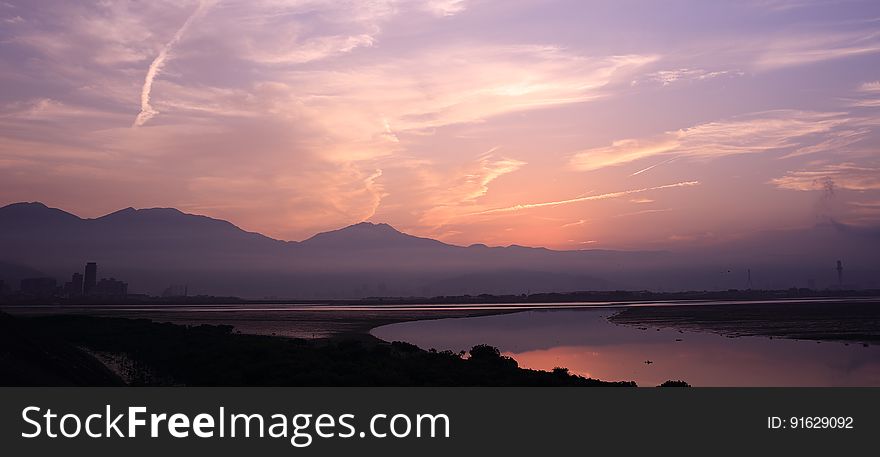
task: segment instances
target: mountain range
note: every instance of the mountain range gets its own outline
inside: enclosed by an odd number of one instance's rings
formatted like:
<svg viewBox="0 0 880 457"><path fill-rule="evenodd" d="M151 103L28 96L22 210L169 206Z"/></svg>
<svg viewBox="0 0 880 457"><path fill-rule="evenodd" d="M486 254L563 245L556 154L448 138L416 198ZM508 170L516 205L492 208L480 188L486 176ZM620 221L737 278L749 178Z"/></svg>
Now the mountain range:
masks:
<svg viewBox="0 0 880 457"><path fill-rule="evenodd" d="M755 289L836 285L835 261L844 260L847 285L858 287L880 287L879 234L832 222L803 230L762 232L733 242L679 251L554 250L519 246L491 247L479 244L465 247L405 234L386 224L362 223L317 235L300 242L278 240L242 229L229 222L167 208L141 209L126 208L91 220L35 202L13 204L0 208L0 277L12 285L24 277L46 275L66 281L73 272L81 272L86 262L98 262L100 278L113 276L129 283L131 292L157 294L170 284L187 284L191 293L248 297L319 298L354 298L384 296L422 296L476 294L518 294L536 292L624 289L677 290L747 288L749 269Z"/></svg>

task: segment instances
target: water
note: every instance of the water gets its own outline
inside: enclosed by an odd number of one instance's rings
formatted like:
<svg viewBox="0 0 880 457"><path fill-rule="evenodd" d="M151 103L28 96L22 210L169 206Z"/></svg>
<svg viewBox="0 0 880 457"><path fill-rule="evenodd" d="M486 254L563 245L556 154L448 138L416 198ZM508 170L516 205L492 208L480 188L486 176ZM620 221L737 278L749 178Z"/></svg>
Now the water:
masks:
<svg viewBox="0 0 880 457"><path fill-rule="evenodd" d="M676 330L641 330L608 322L607 317L625 307L683 305L765 304L770 305L804 300L759 300L755 301L710 301L622 303L618 302L547 304L531 304L337 305L317 304L93 305L29 305L4 307L4 311L24 315L69 314L137 318L191 325L206 324L225 324L245 333L307 338L321 338L344 333L356 333L391 322L410 321L373 328L371 334L387 341L407 341L426 348L466 350L477 344L492 344L513 357L524 367L547 370L561 365L580 375L606 380L632 380L643 386L658 385L664 381L680 379L699 386L880 386L880 346L776 339L761 337L729 338L706 332L680 332ZM428 320L433 318L466 315L475 312L511 312L526 308L530 310L490 316ZM839 299L812 299L808 302L836 303Z"/></svg>
<svg viewBox="0 0 880 457"><path fill-rule="evenodd" d="M371 331L372 335L387 341L406 341L425 348L465 350L477 344L491 344L516 359L522 367L546 370L565 366L574 374L605 380L634 380L641 386L655 386L667 380L684 380L695 386L880 386L880 346L829 342L801 341L762 337L728 337L706 332L684 332L666 329L647 329L614 324L606 320L615 310L598 308L574 310L536 310L504 315L408 322L382 326Z"/></svg>

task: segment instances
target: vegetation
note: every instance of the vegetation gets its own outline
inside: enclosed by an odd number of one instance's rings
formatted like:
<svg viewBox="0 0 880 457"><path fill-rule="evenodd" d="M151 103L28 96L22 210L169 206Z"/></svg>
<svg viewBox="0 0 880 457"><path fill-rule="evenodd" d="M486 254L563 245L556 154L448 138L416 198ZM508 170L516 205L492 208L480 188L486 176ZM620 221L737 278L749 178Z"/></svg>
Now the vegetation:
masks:
<svg viewBox="0 0 880 457"><path fill-rule="evenodd" d="M692 387L687 382L679 380L668 380L666 381L657 387Z"/></svg>
<svg viewBox="0 0 880 457"><path fill-rule="evenodd" d="M33 341L52 341L52 351L75 354L78 359L89 360L91 356L76 348L84 348L94 354L112 355L129 360L126 370L143 370L149 373L118 373L133 385L170 384L200 386L495 386L635 386L634 382L606 382L573 375L564 370L549 372L519 368L515 360L501 355L497 348L484 345L475 346L467 355L448 351L425 351L411 344L400 342L386 343L373 339L347 339L307 340L238 334L229 326L184 326L139 319L105 318L78 316L55 316L15 319L4 316L2 332L6 335L6 328L16 328L15 338ZM120 378L91 378L75 379L58 376L31 380L18 376L0 381L5 384L106 385L120 382ZM0 360L4 366L17 358ZM92 357L91 366L101 368Z"/></svg>
<svg viewBox="0 0 880 457"><path fill-rule="evenodd" d="M49 334L36 334L22 321L0 312L0 386L34 386L57 385L80 386L110 386L123 384L119 378L102 364L76 347Z"/></svg>

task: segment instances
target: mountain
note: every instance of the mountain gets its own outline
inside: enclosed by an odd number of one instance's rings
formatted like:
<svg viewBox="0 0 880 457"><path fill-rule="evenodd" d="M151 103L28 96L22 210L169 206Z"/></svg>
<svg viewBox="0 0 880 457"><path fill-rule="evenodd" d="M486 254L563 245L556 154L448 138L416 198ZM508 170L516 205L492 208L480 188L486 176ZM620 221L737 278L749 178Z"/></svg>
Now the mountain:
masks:
<svg viewBox="0 0 880 457"><path fill-rule="evenodd" d="M880 245L877 233L863 233L846 226L822 226L802 231L766 232L723 245L677 252L592 250L564 251L519 246L489 247L483 245L457 246L400 232L387 224L362 223L316 235L301 242L282 241L240 229L232 223L168 208L138 209L128 208L89 220L39 203L16 203L0 209L0 278L14 285L25 272L40 272L64 281L90 261L99 263L99 277L116 277L130 283L130 291L157 294L170 284L187 284L192 293L251 297L322 298L351 298L376 296L452 295L467 293L517 294L531 292L624 289L678 290L746 287L746 269L752 269L754 286L804 286L809 278L823 287L836 282L836 273L832 268L838 255L846 261L847 281L877 286L877 260L871 255Z"/></svg>
<svg viewBox="0 0 880 457"><path fill-rule="evenodd" d="M81 221L79 217L56 208L50 208L39 202L31 203L16 203L0 208L0 232L8 236L43 236L55 233L60 230L70 231L75 229Z"/></svg>
<svg viewBox="0 0 880 457"><path fill-rule="evenodd" d="M403 233L384 223L375 224L368 222L362 222L341 229L317 234L301 243L302 247L325 249L380 249L405 247L409 248L432 247L447 247L451 246L436 240L417 237Z"/></svg>
<svg viewBox="0 0 880 457"><path fill-rule="evenodd" d="M174 209L157 208L136 210L128 208L94 219L83 219L69 213L37 203L19 203L0 208L0 233L4 247L2 259L27 264L51 265L68 261L78 264L88 258L94 259L135 257L138 265L170 266L169 265L202 267L211 259L245 258L258 254L271 255L288 244L259 234L246 232L226 221L184 213Z"/></svg>

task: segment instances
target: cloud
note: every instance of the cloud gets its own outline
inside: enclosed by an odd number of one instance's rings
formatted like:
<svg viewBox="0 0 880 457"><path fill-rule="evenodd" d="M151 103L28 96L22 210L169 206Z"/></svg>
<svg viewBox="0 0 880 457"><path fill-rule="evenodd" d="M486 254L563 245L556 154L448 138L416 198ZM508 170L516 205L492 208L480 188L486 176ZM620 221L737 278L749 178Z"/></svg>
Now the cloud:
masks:
<svg viewBox="0 0 880 457"><path fill-rule="evenodd" d="M385 131L384 119L390 122L398 132L426 130L459 123L480 122L503 114L590 101L609 95L612 82L622 75L652 61L656 57L631 55L602 57L584 57L551 47L525 46L469 46L465 47L443 47L414 55L392 58L380 63L363 65L346 71L324 70L292 72L287 83L296 89L300 103L306 108L320 111L335 123L342 122L354 129L366 129L365 135L374 135Z"/></svg>
<svg viewBox="0 0 880 457"><path fill-rule="evenodd" d="M184 190L186 198L177 205L193 212L211 214L224 218L239 220L241 226L284 239L303 239L314 233L372 219L386 194L381 183L382 169L367 170L354 165L334 166L318 163L311 163L308 170L293 177L282 172L271 172L255 170L239 174L224 173L218 170L188 179Z"/></svg>
<svg viewBox="0 0 880 457"><path fill-rule="evenodd" d="M423 3L425 3L424 8L428 11L440 16L452 16L465 10L466 6L466 0L428 0Z"/></svg>
<svg viewBox="0 0 880 457"><path fill-rule="evenodd" d="M519 170L527 164L522 161L501 156L493 149L477 157L475 161L464 166L456 169L451 173L444 173L432 176L422 180L423 185L427 184L426 194L419 203L425 208L418 222L422 225L428 227L435 231L453 220L473 212L480 199L488 193L490 184L497 179Z"/></svg>
<svg viewBox="0 0 880 457"><path fill-rule="evenodd" d="M611 190L641 187L620 184L620 175L647 179L657 171L717 172L706 167L687 170L689 162L737 154L772 153L771 174L824 171L823 163L858 162L856 155L874 152L878 82L865 82L865 68L879 42L874 23L788 22L786 14L772 14L748 25L727 22L666 32L667 23L608 22L629 39L607 40L567 33L568 28L603 30L589 14L561 15L558 22L519 23L541 7L537 2L469 2L457 0L221 0L209 7L197 0L154 0L150 1L20 2L1 17L25 19L0 30L0 76L5 90L0 101L0 192L5 198L42 199L91 215L125 206L173 206L232 220L247 228L290 240L367 219L386 221L419 234L450 236L461 242L565 242L554 231L567 222L589 220L590 237L613 243L647 228L609 229L604 222L623 212L649 194L630 195L605 204L564 206L567 201L619 194ZM715 191L736 192L738 184L711 176L687 176L711 184L698 192L705 201ZM521 202L555 203L555 211L476 213L514 207ZM628 164L627 169L571 177L570 170L598 170ZM796 67L837 58L834 76L820 73L833 67ZM572 11L589 12L589 4L572 2ZM809 84L821 84L823 90L802 96ZM718 84L748 74L721 92ZM636 90L630 84L649 86L675 90ZM835 112L835 106L855 106L851 113ZM755 161L740 160L735 167L756 167ZM650 5L645 8L683 8L690 5ZM766 112L767 107L802 107ZM748 179L741 168L729 173ZM719 7L742 12L741 5Z"/></svg>
<svg viewBox="0 0 880 457"><path fill-rule="evenodd" d="M678 157L673 157L671 158L663 161L647 167L639 170L631 174L630 173L630 177L639 175L647 172L659 166L667 164L675 160Z"/></svg>
<svg viewBox="0 0 880 457"><path fill-rule="evenodd" d="M753 67L760 71L772 70L852 57L863 56L880 52L880 37L873 30L866 31L819 33L801 36L792 36L793 34L770 40L763 44L756 43L757 56L754 60Z"/></svg>
<svg viewBox="0 0 880 457"><path fill-rule="evenodd" d="M658 186L614 192L563 200L547 202L514 205L509 207L490 209L474 213L480 215L502 213L514 212L531 209L540 208L552 207L590 201L612 199L645 192L659 190L684 187L690 187L700 185L699 181L688 181Z"/></svg>
<svg viewBox="0 0 880 457"><path fill-rule="evenodd" d="M865 108L876 108L880 107L880 81L873 81L869 82L866 82L860 85L857 92L858 98L848 100L848 105L852 107Z"/></svg>
<svg viewBox="0 0 880 457"><path fill-rule="evenodd" d="M730 119L706 123L644 139L626 139L614 141L610 146L594 148L575 153L570 159L571 168L580 171L592 171L620 165L655 156L675 155L674 159L686 158L707 159L739 154L747 154L794 149L814 145L813 150L802 149L803 153L819 152L814 143L816 137L829 138L847 134L859 137L861 130L856 130L858 122L840 113L829 113L786 110L757 113ZM656 164L632 173L636 175L645 172L660 164ZM835 147L835 142L823 143L828 148Z"/></svg>
<svg viewBox="0 0 880 457"><path fill-rule="evenodd" d="M880 190L880 167L864 166L848 162L839 164L826 165L816 169L808 170L790 171L785 176L771 180L771 184L783 189L806 191L826 190L830 185L834 188L858 191L867 191Z"/></svg>
<svg viewBox="0 0 880 457"><path fill-rule="evenodd" d="M854 223L865 224L876 224L879 219L880 221L880 201L874 200L876 201L867 201L861 202L857 201L849 202L851 215L848 219Z"/></svg>
<svg viewBox="0 0 880 457"><path fill-rule="evenodd" d="M435 165L404 150L402 137L457 123L477 123L508 113L602 98L617 72L637 67L645 59L638 56L585 57L547 46L430 44L358 62L358 52L375 44L385 23L396 15L433 8L432 16L461 12L465 2L352 2L257 0L245 2L232 0L216 3L103 3L99 5L64 5L42 14L45 23L59 15L53 29L35 30L16 38L46 65L38 74L70 85L66 97L36 99L3 109L0 124L10 136L29 136L22 140L3 139L4 167L30 167L34 160L62 160L61 152L96 171L53 163L51 173L64 169L64 178L42 189L47 194L59 186L101 188L114 168L136 170L142 182L163 183L137 195L124 184L101 202L105 211L114 205L175 206L234 220L243 226L287 239L375 217L403 163L421 163L415 173L434 174L436 182L427 181L418 201L404 194L411 215L454 213L480 199L496 179L524 167L525 162L489 152L451 171L427 170ZM165 122L146 129L128 129L127 113L139 93L142 110L133 124L140 127L161 110ZM217 80L240 70L244 78ZM97 30L106 38L90 46ZM333 60L338 55L354 61Z"/></svg>
<svg viewBox="0 0 880 457"><path fill-rule="evenodd" d="M683 68L672 70L661 70L650 73L639 79L632 81L631 85L637 85L645 83L658 83L665 87L678 83L685 82L702 81L724 77L735 77L742 76L746 73L738 70L729 70L709 71L701 69L696 69Z"/></svg>
<svg viewBox="0 0 880 457"><path fill-rule="evenodd" d="M565 228L583 225L588 222L588 221L584 219L580 219L574 222L568 223L561 225L561 228Z"/></svg>
<svg viewBox="0 0 880 457"><path fill-rule="evenodd" d="M385 24L405 11L406 2L390 0L351 1L312 0L300 1L253 0L236 2L224 6L224 14L213 19L218 29L203 32L207 38L226 44L234 55L242 59L249 65L263 65L282 68L317 62L353 52L359 49L372 47L377 41ZM222 34L225 29L237 30L242 34L235 40L230 40Z"/></svg>
<svg viewBox="0 0 880 457"><path fill-rule="evenodd" d="M880 81L872 81L870 82L866 82L860 85L859 90L863 92L874 93L880 93Z"/></svg>
<svg viewBox="0 0 880 457"><path fill-rule="evenodd" d="M672 211L672 208L661 208L657 209L649 209L631 212L624 213L613 216L618 218L623 217L637 216L639 215L659 213Z"/></svg>
<svg viewBox="0 0 880 457"><path fill-rule="evenodd" d="M382 175L382 169L376 169L373 173L365 177L363 181L365 191L372 197L371 203L368 207L367 215L361 219L363 221L368 220L374 216L381 203L383 196L385 195L383 187L379 180Z"/></svg>
<svg viewBox="0 0 880 457"><path fill-rule="evenodd" d="M150 102L151 93L153 85L155 79L162 70L173 48L183 37L187 30L191 25L213 2L212 0L199 0L198 6L193 13L188 16L182 25L174 34L170 40L162 47L157 55L150 65L146 74L141 94L141 111L137 116L133 124L134 128L142 125L159 113L152 106Z"/></svg>
<svg viewBox="0 0 880 457"><path fill-rule="evenodd" d="M375 42L375 37L369 34L358 34L360 35L337 36L320 37L309 40L296 46L292 49L273 53L265 52L252 54L250 58L264 64L301 64L320 60L335 55L348 53L358 48L372 46Z"/></svg>
<svg viewBox="0 0 880 457"><path fill-rule="evenodd" d="M785 12L790 10L829 3L815 0L751 0L749 2L752 6L772 12Z"/></svg>
<svg viewBox="0 0 880 457"><path fill-rule="evenodd" d="M525 162L513 159L496 157L489 153L478 158L476 169L472 172L463 175L458 184L451 188L455 201L466 203L472 202L486 194L490 183L499 177L517 171L525 165Z"/></svg>
<svg viewBox="0 0 880 457"><path fill-rule="evenodd" d="M49 98L39 98L22 102L15 102L8 104L0 114L0 118L7 119L43 121L60 121L69 122L77 118L90 117L101 117L106 118L108 113L102 111L89 109L82 107L73 106L57 100Z"/></svg>

